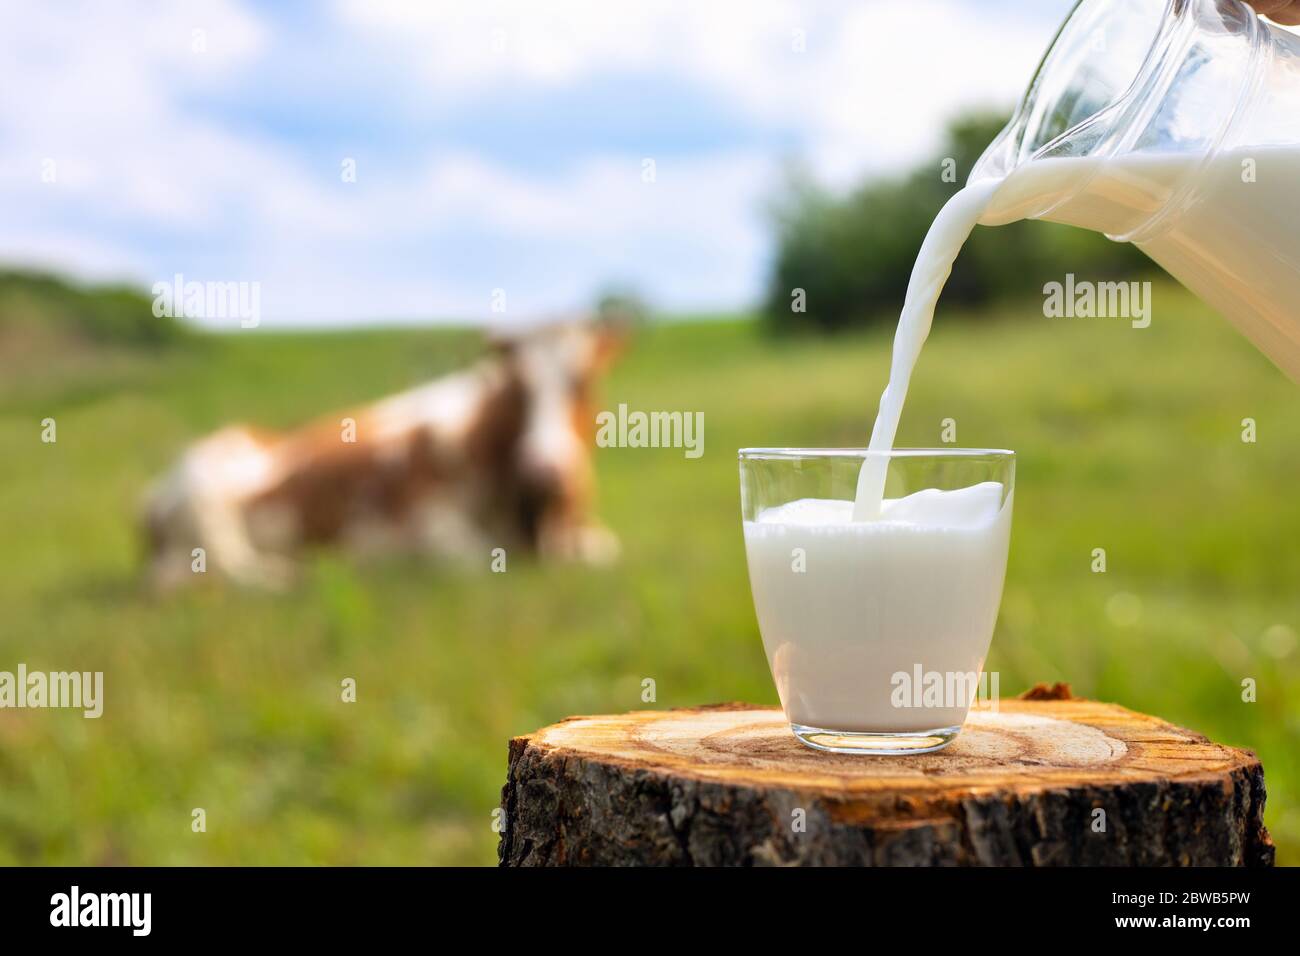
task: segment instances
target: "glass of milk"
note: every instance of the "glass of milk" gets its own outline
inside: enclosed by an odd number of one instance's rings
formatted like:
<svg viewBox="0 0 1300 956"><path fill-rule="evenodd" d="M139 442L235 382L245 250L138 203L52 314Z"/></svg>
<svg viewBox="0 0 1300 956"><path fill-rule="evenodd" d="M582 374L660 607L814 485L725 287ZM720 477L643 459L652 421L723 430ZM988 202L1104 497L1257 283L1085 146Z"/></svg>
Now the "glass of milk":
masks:
<svg viewBox="0 0 1300 956"><path fill-rule="evenodd" d="M750 448L739 452L743 525L752 594L768 662L784 711L796 738L814 749L853 754L923 753L944 747L957 736L977 691L1000 604L1006 566L1013 504L1014 454L1008 450L967 449L802 449ZM855 495L864 466L885 471L884 496L875 518L853 521Z"/></svg>

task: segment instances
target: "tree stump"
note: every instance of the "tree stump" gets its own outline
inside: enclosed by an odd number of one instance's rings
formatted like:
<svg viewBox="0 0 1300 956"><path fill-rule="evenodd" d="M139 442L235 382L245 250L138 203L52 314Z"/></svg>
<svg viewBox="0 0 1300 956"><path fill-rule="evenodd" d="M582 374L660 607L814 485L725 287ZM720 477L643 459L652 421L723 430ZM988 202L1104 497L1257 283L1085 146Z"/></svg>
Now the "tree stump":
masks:
<svg viewBox="0 0 1300 956"><path fill-rule="evenodd" d="M1040 698L1002 701L997 710L973 709L959 738L943 752L903 757L866 757L814 752L794 739L780 710L740 704L571 718L510 742L499 861L506 866L582 865L1272 865L1274 848L1262 820L1265 797L1262 765L1252 753L1210 742L1207 737L1116 705L1084 700L1055 700Z"/></svg>

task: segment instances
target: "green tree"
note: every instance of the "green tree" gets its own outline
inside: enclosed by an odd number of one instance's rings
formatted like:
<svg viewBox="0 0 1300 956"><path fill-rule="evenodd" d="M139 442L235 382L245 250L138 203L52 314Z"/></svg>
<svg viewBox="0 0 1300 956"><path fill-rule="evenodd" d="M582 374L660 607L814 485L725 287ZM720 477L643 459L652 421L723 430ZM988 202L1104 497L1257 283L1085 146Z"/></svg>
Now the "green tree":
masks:
<svg viewBox="0 0 1300 956"><path fill-rule="evenodd" d="M1006 116L982 112L959 119L949 127L941 152L905 175L870 180L842 199L830 194L805 175L793 174L787 191L774 209L779 246L767 292L765 314L775 330L835 330L878 321L893 321L902 303L915 255L935 214L965 181L979 156L1005 123ZM1032 294L1065 272L1114 278L1151 267L1137 249L1082 230L1039 222L1023 222L993 229L978 229L964 248L944 292L944 303L979 304L998 297Z"/></svg>

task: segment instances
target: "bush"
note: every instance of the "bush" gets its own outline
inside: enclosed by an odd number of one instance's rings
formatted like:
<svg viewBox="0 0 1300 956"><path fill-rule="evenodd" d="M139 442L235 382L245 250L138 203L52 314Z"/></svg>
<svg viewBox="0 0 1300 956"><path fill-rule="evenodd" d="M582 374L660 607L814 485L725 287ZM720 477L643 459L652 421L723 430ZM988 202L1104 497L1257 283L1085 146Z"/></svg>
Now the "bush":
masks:
<svg viewBox="0 0 1300 956"><path fill-rule="evenodd" d="M151 296L133 288L114 286L79 288L53 276L17 271L0 271L0 335L37 331L44 335L75 339L97 345L156 346L184 337L186 329L174 319L154 317Z"/></svg>
<svg viewBox="0 0 1300 956"><path fill-rule="evenodd" d="M894 322L901 307L913 263L932 218L963 182L983 150L1005 123L1005 116L981 114L959 120L950 126L942 153L905 176L870 181L845 198L836 198L804 177L793 177L788 193L775 209L779 245L766 299L765 314L774 329L838 330L877 321ZM1080 229L1040 222L1022 222L996 228L977 229L962 251L942 297L945 303L979 304L996 298L1039 293L1044 283L1071 271L1081 276L1098 275L1113 278L1153 268L1137 249ZM944 182L940 174L945 157L955 160L957 182ZM804 289L805 312L792 310L793 290Z"/></svg>

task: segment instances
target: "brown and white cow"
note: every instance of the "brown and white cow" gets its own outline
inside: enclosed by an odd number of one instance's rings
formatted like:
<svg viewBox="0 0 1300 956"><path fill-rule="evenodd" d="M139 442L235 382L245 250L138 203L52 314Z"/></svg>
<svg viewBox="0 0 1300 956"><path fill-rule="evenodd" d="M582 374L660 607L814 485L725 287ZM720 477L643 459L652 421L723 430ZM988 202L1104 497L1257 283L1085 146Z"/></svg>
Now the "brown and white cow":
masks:
<svg viewBox="0 0 1300 956"><path fill-rule="evenodd" d="M281 587L293 579L298 555L312 547L337 546L359 555L400 552L433 555L488 566L494 548L523 550L541 556L603 563L617 556L617 540L592 518L592 389L619 349L627 329L619 320L556 323L497 343L491 354L470 368L366 406L281 435L241 425L228 427L194 443L146 495L144 518L152 581L164 589L194 579L195 548L202 548L206 569L246 585Z"/></svg>

